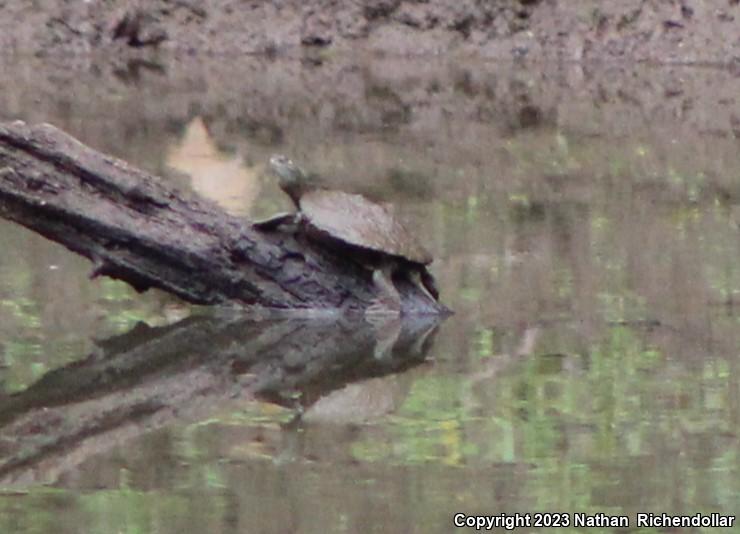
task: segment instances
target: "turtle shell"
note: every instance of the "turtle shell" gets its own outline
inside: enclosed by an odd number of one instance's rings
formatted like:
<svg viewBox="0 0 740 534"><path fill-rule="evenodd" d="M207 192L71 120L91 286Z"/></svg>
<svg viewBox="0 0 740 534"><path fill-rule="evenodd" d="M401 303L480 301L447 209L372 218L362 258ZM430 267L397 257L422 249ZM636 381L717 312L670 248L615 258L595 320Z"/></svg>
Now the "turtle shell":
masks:
<svg viewBox="0 0 740 534"><path fill-rule="evenodd" d="M343 192L319 189L307 192L300 197L299 204L301 211L309 223L319 231L350 245L361 247L378 252L400 257L419 264L427 265L432 262L432 256L416 239L406 227L385 207L369 200L361 195Z"/></svg>

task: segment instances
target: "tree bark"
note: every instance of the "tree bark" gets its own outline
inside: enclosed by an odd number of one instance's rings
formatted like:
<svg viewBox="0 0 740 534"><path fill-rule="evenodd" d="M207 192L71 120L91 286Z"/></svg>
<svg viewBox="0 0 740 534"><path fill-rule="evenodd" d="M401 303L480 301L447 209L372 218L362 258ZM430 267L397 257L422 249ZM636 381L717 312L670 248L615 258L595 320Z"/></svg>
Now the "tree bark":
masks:
<svg viewBox="0 0 740 534"><path fill-rule="evenodd" d="M188 192L179 191L160 179L120 160L95 151L50 124L31 126L19 121L0 124L0 216L14 221L94 261L91 277L104 275L125 281L141 292L155 286L194 304L239 304L267 310L284 310L361 312L377 297L370 272L339 253L329 250L299 233L256 231L247 220L228 215L214 203ZM431 301L411 283L398 281L405 314L447 313L447 307Z"/></svg>

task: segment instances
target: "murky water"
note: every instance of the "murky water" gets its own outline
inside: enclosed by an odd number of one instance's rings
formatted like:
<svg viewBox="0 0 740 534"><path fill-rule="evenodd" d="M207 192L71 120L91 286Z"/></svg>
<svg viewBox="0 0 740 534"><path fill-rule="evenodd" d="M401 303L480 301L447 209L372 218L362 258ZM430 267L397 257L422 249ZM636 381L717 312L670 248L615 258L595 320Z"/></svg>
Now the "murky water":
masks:
<svg viewBox="0 0 740 534"><path fill-rule="evenodd" d="M247 62L235 72L200 66L76 66L68 70L27 63L10 64L0 85L0 117L52 122L88 143L217 200L229 211L255 218L289 206L262 170L269 153L286 152L345 188L395 203L428 243L444 301L457 313L434 331L384 352L353 324L232 324L192 309L161 293L139 295L119 282L87 279L88 262L9 222L0 222L0 487L0 532L452 532L454 515L550 512L627 515L636 531L635 513L737 513L740 500L740 381L738 297L740 293L740 78L735 72L711 69L530 69L511 65L376 61L356 65L338 59L326 62Z"/></svg>

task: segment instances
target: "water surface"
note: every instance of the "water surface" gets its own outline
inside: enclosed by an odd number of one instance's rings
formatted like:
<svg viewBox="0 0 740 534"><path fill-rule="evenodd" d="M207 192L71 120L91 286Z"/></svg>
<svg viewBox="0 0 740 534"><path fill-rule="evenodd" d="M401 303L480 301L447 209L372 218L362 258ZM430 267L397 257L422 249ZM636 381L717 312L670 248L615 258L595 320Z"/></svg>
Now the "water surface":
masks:
<svg viewBox="0 0 740 534"><path fill-rule="evenodd" d="M740 177L740 80L736 72L707 68L541 68L496 64L369 60L358 63L332 58L322 62L245 61L230 74L208 65L78 65L62 68L25 61L11 62L0 85L0 117L52 122L88 143L220 202L227 210L248 217L262 216L290 206L263 171L269 153L286 152L342 187L396 204L436 255L433 268L444 301L456 312L407 364L347 371L334 383L290 390L278 399L245 395L244 381L257 372L233 359L187 366L172 354L140 373L159 377L155 387L189 392L155 417L110 422L104 431L83 438L5 475L0 501L0 530L7 532L451 532L453 513L575 512L619 514L654 513L736 513L740 497L738 336ZM15 447L20 439L35 446L51 432L148 397L146 380L133 378L108 398L93 387L93 398L57 392L46 420L43 408L55 377L94 366L104 340L137 339L164 325L175 325L194 310L161 292L140 295L117 281L88 279L89 262L9 222L0 222L0 420L0 450L4 459L24 457ZM296 404L334 398L333 408L296 421ZM11 421L27 409L25 423Z"/></svg>

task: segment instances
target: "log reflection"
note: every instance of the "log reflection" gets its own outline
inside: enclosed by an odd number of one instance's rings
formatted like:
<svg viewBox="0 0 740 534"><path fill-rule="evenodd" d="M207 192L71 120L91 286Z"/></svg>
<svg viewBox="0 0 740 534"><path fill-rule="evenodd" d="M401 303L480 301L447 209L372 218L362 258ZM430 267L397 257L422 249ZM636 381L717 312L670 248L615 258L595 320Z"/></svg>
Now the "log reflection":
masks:
<svg viewBox="0 0 740 534"><path fill-rule="evenodd" d="M127 333L98 343L97 350L82 360L49 372L29 388L0 400L0 485L21 485L41 481L50 482L90 457L155 428L205 418L227 401L263 399L290 406L299 414L333 391L344 388L347 384L399 372L423 362L432 342L438 323L432 316L396 324L370 325L360 318L336 320L280 320L260 321L231 317L202 316L189 318L171 326L152 328L142 324Z"/></svg>

